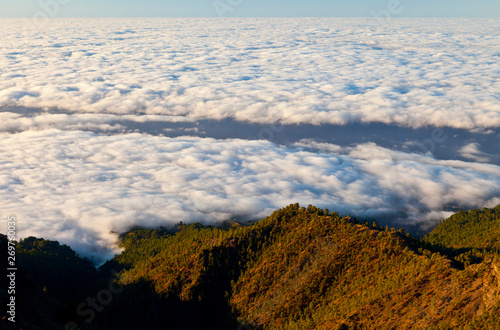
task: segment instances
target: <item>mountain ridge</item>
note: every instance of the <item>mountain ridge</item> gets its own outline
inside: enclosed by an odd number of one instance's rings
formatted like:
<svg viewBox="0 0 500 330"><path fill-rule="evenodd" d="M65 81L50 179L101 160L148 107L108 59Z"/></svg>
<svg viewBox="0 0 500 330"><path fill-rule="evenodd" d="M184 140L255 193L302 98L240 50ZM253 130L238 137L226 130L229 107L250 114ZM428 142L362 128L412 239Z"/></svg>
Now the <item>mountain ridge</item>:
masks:
<svg viewBox="0 0 500 330"><path fill-rule="evenodd" d="M179 329L359 329L377 328L386 329L499 328L500 294L500 255L494 238L500 225L500 207L460 212L443 221L423 239L414 238L400 230L379 227L376 223L371 225L312 206L304 207L292 203L249 227L233 223L222 228L197 224L187 225L180 223L173 229L134 229L120 236L123 252L93 272L88 262L75 259L65 246L31 238L18 243L19 256L31 263L25 270L34 275L29 295L35 292L43 299L63 306L56 315L31 310L25 329L36 329L37 324L77 325L80 329L131 329L146 324L152 328ZM71 299L57 293L57 287L45 278L47 263L54 266L67 258L66 272L59 281L62 292L82 285L87 289L75 292ZM110 301L93 308L86 304L85 296L101 298L104 288L123 288L121 292L109 296ZM71 264L87 274L88 281L71 273ZM52 248L44 253L40 246ZM53 256L50 262L44 254Z"/></svg>

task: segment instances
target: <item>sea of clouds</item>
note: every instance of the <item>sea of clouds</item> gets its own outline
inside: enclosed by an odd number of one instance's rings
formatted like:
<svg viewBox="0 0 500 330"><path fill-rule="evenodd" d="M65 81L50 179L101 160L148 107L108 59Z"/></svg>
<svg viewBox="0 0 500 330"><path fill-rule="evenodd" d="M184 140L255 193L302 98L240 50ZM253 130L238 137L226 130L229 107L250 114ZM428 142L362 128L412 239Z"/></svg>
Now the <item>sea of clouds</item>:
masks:
<svg viewBox="0 0 500 330"><path fill-rule="evenodd" d="M265 123L271 120L288 124L309 123L320 124L324 123L343 124L355 121L392 123L414 127L430 125L471 129L500 126L500 32L500 19L393 19L390 25L374 24L374 19L293 19L57 19L42 23L34 30L30 20L0 20L0 104L34 107L58 107L75 111L98 113L168 115L215 119L232 118L242 121Z"/></svg>
<svg viewBox="0 0 500 330"><path fill-rule="evenodd" d="M27 131L16 134L3 134L0 143L0 196L2 211L20 217L18 232L25 236L42 236L68 243L78 251L98 257L111 253L118 234L137 225L151 228L180 222L215 223L230 219L243 220L262 218L279 208L294 202L310 204L363 218L388 218L385 222L429 227L450 214L449 208L458 207L494 206L500 203L500 167L496 165L434 159L429 156L403 153L382 148L370 143L348 148L307 140L288 146L278 146L268 141L226 140L193 137L175 138L146 136L142 134L98 135L88 132L49 129L41 131Z"/></svg>
<svg viewBox="0 0 500 330"><path fill-rule="evenodd" d="M23 28L23 20L4 19L0 21L0 197L2 216L17 214L19 237L35 236L58 240L99 263L118 251L116 245L117 235L135 226L154 227L171 225L180 221L213 224L230 219L257 220L290 203L308 204L396 226L426 230L458 209L500 205L500 101L500 20L395 19L390 26L375 27L364 19L54 19L35 30ZM398 131L397 142L380 140L381 134L360 126L347 139L325 138L346 133L327 125L343 125L348 129L353 125L383 125L378 130ZM228 123L245 133L228 134ZM306 138L278 139L298 132ZM454 152L436 157L439 148Z"/></svg>

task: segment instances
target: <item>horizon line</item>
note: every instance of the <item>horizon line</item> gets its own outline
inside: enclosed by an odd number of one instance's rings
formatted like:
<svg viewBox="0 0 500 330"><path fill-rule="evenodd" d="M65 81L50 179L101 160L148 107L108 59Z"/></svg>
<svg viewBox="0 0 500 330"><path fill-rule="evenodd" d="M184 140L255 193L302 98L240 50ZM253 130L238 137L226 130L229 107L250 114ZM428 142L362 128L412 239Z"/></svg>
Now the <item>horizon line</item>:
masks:
<svg viewBox="0 0 500 330"><path fill-rule="evenodd" d="M210 16L74 16L52 17L4 17L0 16L0 19L39 19L43 20L48 19L63 19L86 18L210 18L217 19L250 18L279 18L284 19L291 18L289 19L298 18L371 18L369 19L378 18L384 18L377 16L230 16L226 17ZM427 19L500 19L500 17L476 16L394 16L390 19L410 18Z"/></svg>

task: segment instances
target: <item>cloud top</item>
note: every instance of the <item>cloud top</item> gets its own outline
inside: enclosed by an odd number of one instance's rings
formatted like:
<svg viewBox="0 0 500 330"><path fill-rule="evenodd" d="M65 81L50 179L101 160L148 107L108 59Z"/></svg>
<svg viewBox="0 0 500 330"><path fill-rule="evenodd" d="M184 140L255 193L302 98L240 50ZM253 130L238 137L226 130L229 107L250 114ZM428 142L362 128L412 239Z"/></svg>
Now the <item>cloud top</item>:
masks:
<svg viewBox="0 0 500 330"><path fill-rule="evenodd" d="M2 134L0 144L2 159L0 166L0 196L3 212L18 215L20 236L37 235L69 244L82 254L102 258L116 251L116 234L137 225L151 228L180 222L216 223L232 218L246 220L264 217L276 209L295 202L310 204L361 217L385 217L399 225L431 226L441 217L446 217L454 207L478 207L497 202L500 195L500 167L495 165L454 161L439 161L427 156L410 154L385 149L371 143L349 148L317 143L307 140L288 147L278 146L266 141L219 140L194 137L172 138L135 134L103 136L84 132L49 129L41 131L28 131L16 134Z"/></svg>
<svg viewBox="0 0 500 330"><path fill-rule="evenodd" d="M56 107L73 111L97 113L166 115L219 120L225 118L261 123L280 122L287 124L312 123L344 124L351 122L378 122L415 127L431 125L470 129L500 127L500 54L498 50L500 19L394 19L389 26L375 26L372 19L317 19L64 19L50 20L40 29L22 31L26 24L23 20L0 19L0 105L16 105L40 107Z"/></svg>
<svg viewBox="0 0 500 330"><path fill-rule="evenodd" d="M19 235L59 240L98 262L116 252L116 235L136 225L153 228L183 221L214 224L232 218L243 220L259 219L290 203L311 204L359 217L382 219L396 226L428 228L457 209L490 206L500 203L500 172L497 143L500 124L500 53L498 49L500 20L394 19L391 25L378 28L365 19L314 19L55 19L36 30L23 30L24 20L0 19L0 197L3 213L19 216ZM275 141L251 140L256 137Z"/></svg>

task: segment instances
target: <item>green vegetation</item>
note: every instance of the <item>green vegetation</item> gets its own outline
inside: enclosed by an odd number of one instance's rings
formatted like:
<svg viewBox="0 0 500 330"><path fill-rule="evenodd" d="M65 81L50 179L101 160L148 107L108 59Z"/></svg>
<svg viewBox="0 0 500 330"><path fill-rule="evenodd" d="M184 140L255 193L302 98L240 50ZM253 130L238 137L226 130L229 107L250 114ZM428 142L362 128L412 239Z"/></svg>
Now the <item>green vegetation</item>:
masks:
<svg viewBox="0 0 500 330"><path fill-rule="evenodd" d="M195 224L187 225L179 224L175 228L154 230L136 229L120 235L124 251L101 267L98 272L89 267L88 261L80 259L67 247L54 242L31 238L18 243L28 274L36 279L32 292L59 306L58 313L30 313L28 330L33 324L58 329L73 320L82 329L235 329L239 328L269 329L500 329L500 293L500 207L459 213L444 221L422 240L412 238L402 230L383 228L346 217L310 206L306 208L293 204L250 226L233 225L220 228ZM86 297L102 298L92 314L75 312ZM56 268L60 278L50 278ZM107 287L110 291L109 296L102 294ZM71 296L62 293L73 290ZM110 288L121 288L115 292Z"/></svg>
<svg viewBox="0 0 500 330"><path fill-rule="evenodd" d="M470 250L475 249L485 251L489 251L500 252L500 205L492 209L485 208L481 210L460 211L449 218L441 222L430 234L425 237L425 241L433 245L456 250Z"/></svg>

